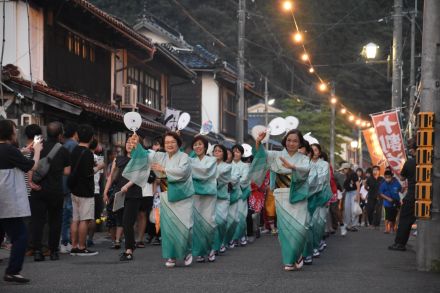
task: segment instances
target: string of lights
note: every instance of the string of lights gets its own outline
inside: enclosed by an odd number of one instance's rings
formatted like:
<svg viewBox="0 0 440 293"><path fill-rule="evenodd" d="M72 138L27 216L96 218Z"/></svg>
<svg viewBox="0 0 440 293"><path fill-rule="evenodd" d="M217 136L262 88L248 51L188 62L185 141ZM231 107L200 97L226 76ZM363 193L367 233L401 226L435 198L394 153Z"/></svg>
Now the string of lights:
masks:
<svg viewBox="0 0 440 293"><path fill-rule="evenodd" d="M295 16L293 2L287 0L282 2L282 6L283 10L291 14L292 20L292 26L294 31L292 34L292 39L294 43L300 45L302 49L302 53L300 58L308 68L309 73L314 75L319 81L318 88L320 92L324 93L329 92L329 83L327 82L320 76L312 62L312 59L306 48L305 43L304 37L301 30L297 20ZM347 117L347 119L350 123L354 123L358 128L364 128L371 127L371 123L358 115L355 114L351 111L334 95L330 94L329 98L329 102L337 107L339 113Z"/></svg>

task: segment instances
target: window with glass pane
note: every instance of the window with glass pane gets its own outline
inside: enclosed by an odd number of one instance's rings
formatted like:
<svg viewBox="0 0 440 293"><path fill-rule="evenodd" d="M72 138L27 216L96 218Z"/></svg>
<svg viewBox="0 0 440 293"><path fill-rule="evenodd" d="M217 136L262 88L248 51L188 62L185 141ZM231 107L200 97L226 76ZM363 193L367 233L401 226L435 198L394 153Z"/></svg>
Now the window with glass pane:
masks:
<svg viewBox="0 0 440 293"><path fill-rule="evenodd" d="M161 106L160 83L159 79L147 72L143 70L135 68L129 68L127 76L127 83L137 85L138 91L138 103L143 104L154 109L161 110Z"/></svg>

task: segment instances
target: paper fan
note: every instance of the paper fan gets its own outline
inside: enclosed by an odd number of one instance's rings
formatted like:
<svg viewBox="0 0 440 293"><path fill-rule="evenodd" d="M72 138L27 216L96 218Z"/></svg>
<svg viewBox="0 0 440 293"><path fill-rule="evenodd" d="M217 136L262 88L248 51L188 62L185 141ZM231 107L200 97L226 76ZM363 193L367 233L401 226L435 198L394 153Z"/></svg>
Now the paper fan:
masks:
<svg viewBox="0 0 440 293"><path fill-rule="evenodd" d="M286 130L286 121L285 119L281 117L276 117L278 118L275 118L270 122L268 127L270 130L270 135L274 135L274 136L283 134Z"/></svg>
<svg viewBox="0 0 440 293"><path fill-rule="evenodd" d="M190 121L190 115L187 113L185 112L181 114L178 120L178 130L184 130L182 129L186 128Z"/></svg>
<svg viewBox="0 0 440 293"><path fill-rule="evenodd" d="M138 130L140 127L142 123L142 119L139 113L137 112L129 112L125 114L124 115L123 120L125 125L129 130L134 132Z"/></svg>

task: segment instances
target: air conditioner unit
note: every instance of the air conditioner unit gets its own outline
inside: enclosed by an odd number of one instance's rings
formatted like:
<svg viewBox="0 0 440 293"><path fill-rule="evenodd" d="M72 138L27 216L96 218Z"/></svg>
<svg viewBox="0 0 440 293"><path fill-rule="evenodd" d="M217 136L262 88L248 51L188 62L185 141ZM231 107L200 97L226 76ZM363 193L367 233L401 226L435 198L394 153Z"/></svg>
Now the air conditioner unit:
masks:
<svg viewBox="0 0 440 293"><path fill-rule="evenodd" d="M123 86L123 95L121 104L121 108L125 108L134 109L136 108L137 100L137 86L133 84L127 84Z"/></svg>

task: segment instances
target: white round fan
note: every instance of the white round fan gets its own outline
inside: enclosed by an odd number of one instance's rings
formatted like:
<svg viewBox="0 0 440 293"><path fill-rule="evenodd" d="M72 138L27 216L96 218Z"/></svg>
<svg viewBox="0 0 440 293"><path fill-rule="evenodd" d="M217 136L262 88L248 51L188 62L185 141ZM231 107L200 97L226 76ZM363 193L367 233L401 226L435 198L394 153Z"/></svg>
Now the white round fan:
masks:
<svg viewBox="0 0 440 293"><path fill-rule="evenodd" d="M189 114L185 112L181 114L178 120L177 127L178 125L178 130L182 130L187 127L189 123L191 118Z"/></svg>
<svg viewBox="0 0 440 293"><path fill-rule="evenodd" d="M213 128L213 124L211 120L207 120L209 121L204 122L201 127L200 131L200 135L207 135L211 132Z"/></svg>
<svg viewBox="0 0 440 293"><path fill-rule="evenodd" d="M310 145L315 144L319 144L319 142L315 137L311 136L311 133L306 133L308 134L304 135L304 139L309 142Z"/></svg>
<svg viewBox="0 0 440 293"><path fill-rule="evenodd" d="M270 130L269 134L274 136L283 134L286 130L286 121L285 119L281 117L277 117L270 121L268 128L270 129Z"/></svg>
<svg viewBox="0 0 440 293"><path fill-rule="evenodd" d="M262 125L257 125L252 128L251 133L252 137L256 140L261 132L267 132L268 128ZM266 134L266 136L262 141L262 143L266 143L269 139L269 134Z"/></svg>
<svg viewBox="0 0 440 293"><path fill-rule="evenodd" d="M299 121L296 117L292 116L288 116L285 118L286 124L286 132L291 131L289 130L297 129L297 128L299 125Z"/></svg>
<svg viewBox="0 0 440 293"><path fill-rule="evenodd" d="M142 119L139 113L137 112L126 112L128 113L124 114L123 120L125 125L129 130L134 132L138 130L140 127L142 123Z"/></svg>
<svg viewBox="0 0 440 293"><path fill-rule="evenodd" d="M248 144L244 143L245 144L242 144L243 149L244 147L244 151L243 158L247 158L251 156L252 156L252 146L251 146Z"/></svg>

